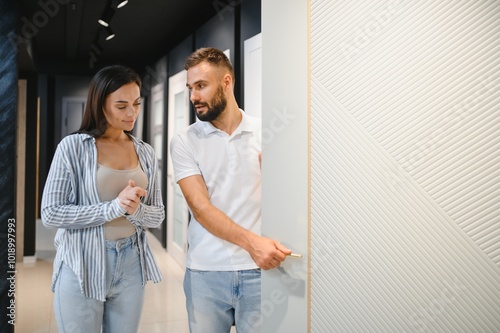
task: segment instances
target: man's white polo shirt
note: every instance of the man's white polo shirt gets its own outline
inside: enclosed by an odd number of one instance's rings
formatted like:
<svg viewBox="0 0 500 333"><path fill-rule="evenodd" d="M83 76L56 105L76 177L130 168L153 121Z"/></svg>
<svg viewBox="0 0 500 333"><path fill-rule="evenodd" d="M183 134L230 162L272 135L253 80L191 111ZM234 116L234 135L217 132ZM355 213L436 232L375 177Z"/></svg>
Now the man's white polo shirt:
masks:
<svg viewBox="0 0 500 333"><path fill-rule="evenodd" d="M243 116L240 124L231 136L215 127L209 122L198 121L182 131L172 139L170 146L176 181L194 175L201 175L206 183L211 203L244 228L260 235L261 219L261 171L258 155L261 150L261 124L259 119L247 115L241 110ZM192 216L188 229L188 244L187 267L191 269L215 271L231 271L257 268L256 264L245 250L231 243L214 236L203 228Z"/></svg>

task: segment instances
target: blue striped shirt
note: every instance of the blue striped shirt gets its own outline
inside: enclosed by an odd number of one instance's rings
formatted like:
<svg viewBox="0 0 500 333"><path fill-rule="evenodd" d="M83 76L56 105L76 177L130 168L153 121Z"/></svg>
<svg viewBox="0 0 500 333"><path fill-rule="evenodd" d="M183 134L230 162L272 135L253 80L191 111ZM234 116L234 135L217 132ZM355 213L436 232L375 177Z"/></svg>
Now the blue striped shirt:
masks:
<svg viewBox="0 0 500 333"><path fill-rule="evenodd" d="M96 182L97 166L97 151L94 138L86 134L73 134L64 138L57 147L46 182L42 198L41 215L43 224L50 228L58 228L55 238L56 253L52 281L53 291L63 262L71 268L78 277L84 297L105 301L106 293L105 250L104 224L127 213L119 204L117 198L111 201L100 201ZM134 143L140 164L148 179L147 192L135 214L125 216L136 228L141 261L143 286L148 280L159 282L162 277L146 238L146 228L157 228L162 222L165 215L158 175L158 163L152 147L130 135Z"/></svg>

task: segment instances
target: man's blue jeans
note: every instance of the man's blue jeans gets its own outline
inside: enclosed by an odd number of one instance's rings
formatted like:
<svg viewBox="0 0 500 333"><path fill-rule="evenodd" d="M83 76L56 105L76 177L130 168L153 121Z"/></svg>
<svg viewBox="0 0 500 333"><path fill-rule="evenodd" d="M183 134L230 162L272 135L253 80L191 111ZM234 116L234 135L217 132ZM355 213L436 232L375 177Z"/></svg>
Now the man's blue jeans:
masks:
<svg viewBox="0 0 500 333"><path fill-rule="evenodd" d="M184 281L184 288L189 321L190 333L229 333L232 325L235 324L238 333L253 333L260 332L261 322L261 274L260 269L237 271L202 271L186 269Z"/></svg>

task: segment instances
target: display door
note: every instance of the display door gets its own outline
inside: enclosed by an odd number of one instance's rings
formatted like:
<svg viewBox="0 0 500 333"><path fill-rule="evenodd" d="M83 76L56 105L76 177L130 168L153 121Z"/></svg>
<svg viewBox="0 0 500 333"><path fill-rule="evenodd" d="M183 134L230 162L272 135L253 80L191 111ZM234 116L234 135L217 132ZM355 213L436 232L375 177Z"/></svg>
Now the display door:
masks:
<svg viewBox="0 0 500 333"><path fill-rule="evenodd" d="M164 83L159 83L152 88L150 111L151 111L150 120L148 124L149 132L149 137L151 145L155 151L158 163L158 173L161 177L162 183L164 178L164 161L163 157L164 149L164 142L165 138L164 133L164 113L165 109L164 104ZM165 232L166 228L163 222L160 228L150 228L151 233L165 246ZM140 118L138 118L135 126L136 134L142 135L140 132L141 123ZM162 185L162 197L166 194L164 192L165 190Z"/></svg>
<svg viewBox="0 0 500 333"><path fill-rule="evenodd" d="M244 109L247 114L262 119L262 34L260 33L244 41Z"/></svg>
<svg viewBox="0 0 500 333"><path fill-rule="evenodd" d="M61 133L61 139L68 135L78 130L80 127L82 120L85 107L86 99L82 97L63 97L62 102L62 110Z"/></svg>
<svg viewBox="0 0 500 333"><path fill-rule="evenodd" d="M170 156L170 147L168 147L167 186L167 251L181 266L185 266L187 247L187 229L189 217L188 207L179 186L175 181L174 172ZM186 86L187 72L184 70L169 78L169 96L168 119L168 143L176 135L178 131L190 125L189 108L189 92Z"/></svg>

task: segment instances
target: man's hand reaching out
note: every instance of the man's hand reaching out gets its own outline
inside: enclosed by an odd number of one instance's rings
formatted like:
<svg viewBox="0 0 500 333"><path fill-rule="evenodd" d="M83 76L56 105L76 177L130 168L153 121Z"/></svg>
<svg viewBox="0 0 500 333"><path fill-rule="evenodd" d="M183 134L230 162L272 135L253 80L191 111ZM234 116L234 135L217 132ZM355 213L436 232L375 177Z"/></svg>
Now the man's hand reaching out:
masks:
<svg viewBox="0 0 500 333"><path fill-rule="evenodd" d="M291 255L292 251L284 246L280 243L276 241L262 236L254 235L249 252L252 258L258 266L262 269L267 270L279 267L281 263L285 260L287 255Z"/></svg>

